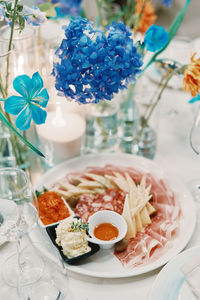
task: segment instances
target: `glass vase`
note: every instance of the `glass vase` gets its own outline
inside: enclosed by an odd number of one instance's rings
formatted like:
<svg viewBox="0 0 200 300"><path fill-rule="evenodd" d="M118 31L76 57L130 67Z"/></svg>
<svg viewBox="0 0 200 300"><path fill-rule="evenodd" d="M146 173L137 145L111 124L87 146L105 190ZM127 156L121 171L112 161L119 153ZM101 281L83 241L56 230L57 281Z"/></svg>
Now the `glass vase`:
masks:
<svg viewBox="0 0 200 300"><path fill-rule="evenodd" d="M14 30L13 40L14 52L13 50L9 65L10 78L14 79L13 78L19 75L28 74L26 75L32 76L33 72L38 70L38 56L36 47L37 45L36 30L31 27L27 27L20 33L19 29ZM10 26L5 25L0 30L0 36L1 36L0 40L5 43L9 43L10 35ZM12 90L12 85L10 85L10 90Z"/></svg>
<svg viewBox="0 0 200 300"><path fill-rule="evenodd" d="M116 98L111 101L101 101L97 104L89 104L87 108L86 117L86 128L85 145L84 152L87 153L108 152L112 152L116 151L118 143L118 136L117 138L118 130L118 102Z"/></svg>
<svg viewBox="0 0 200 300"><path fill-rule="evenodd" d="M0 120L0 167L10 167L19 166L24 169L26 169L28 165L27 162L27 157L28 149L14 133ZM14 48L8 52L9 41L0 40L0 98L6 99L9 95L10 90L9 88L11 85L11 81L13 78L13 66ZM0 111L12 125L14 125L13 121L10 115L5 112L3 106L4 101L0 101Z"/></svg>
<svg viewBox="0 0 200 300"><path fill-rule="evenodd" d="M157 113L146 122L145 117L151 109L154 102L155 92L155 87L153 87L153 91L149 85L144 80L140 80L135 84L129 86L128 90L121 94L120 108L119 129L119 138L120 150L123 152L137 155L152 159L154 158L156 151L157 130L158 126L157 119Z"/></svg>
<svg viewBox="0 0 200 300"><path fill-rule="evenodd" d="M155 131L148 125L147 125L142 128L142 126L140 126L140 129L138 133L134 136L132 145L130 149L130 153L141 156L151 159L154 159L154 157L156 153L156 148L157 136Z"/></svg>
<svg viewBox="0 0 200 300"><path fill-rule="evenodd" d="M7 167L12 167L16 165L16 161L15 156L13 152L12 141L11 143L10 133L7 127L0 121L0 168Z"/></svg>

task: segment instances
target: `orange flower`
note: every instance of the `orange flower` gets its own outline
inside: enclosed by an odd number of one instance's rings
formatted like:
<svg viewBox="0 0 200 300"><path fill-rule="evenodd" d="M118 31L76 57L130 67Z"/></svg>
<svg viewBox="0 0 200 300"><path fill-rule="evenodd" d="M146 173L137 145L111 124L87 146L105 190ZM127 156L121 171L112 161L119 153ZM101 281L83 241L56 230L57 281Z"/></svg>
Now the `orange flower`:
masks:
<svg viewBox="0 0 200 300"><path fill-rule="evenodd" d="M196 59L195 58L196 53L194 53L191 58L191 62L187 67L184 72L183 86L183 90L186 91L190 91L191 95L194 97L199 93L200 87L200 57Z"/></svg>
<svg viewBox="0 0 200 300"><path fill-rule="evenodd" d="M140 16L141 13L141 15L138 26L137 30L143 34L144 34L149 27L154 24L157 17L155 13L155 10L153 5L152 5L150 0L136 0L135 12L137 16Z"/></svg>

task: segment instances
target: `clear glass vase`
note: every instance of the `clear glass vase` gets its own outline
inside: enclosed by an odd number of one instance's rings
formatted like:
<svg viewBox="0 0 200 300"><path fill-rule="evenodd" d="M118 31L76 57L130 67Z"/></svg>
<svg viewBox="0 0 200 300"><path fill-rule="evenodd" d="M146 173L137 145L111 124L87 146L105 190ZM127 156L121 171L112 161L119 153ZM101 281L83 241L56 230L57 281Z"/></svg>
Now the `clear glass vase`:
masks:
<svg viewBox="0 0 200 300"><path fill-rule="evenodd" d="M7 127L0 121L0 168L7 167L12 167L16 166L16 159L13 150L10 133Z"/></svg>
<svg viewBox="0 0 200 300"><path fill-rule="evenodd" d="M154 157L156 153L156 147L157 137L156 133L151 127L147 125L142 130L142 127L140 127L140 130L136 136L134 137L132 145L130 151L131 149L130 153L141 156L151 159L154 159ZM141 131L141 135L140 133Z"/></svg>
<svg viewBox="0 0 200 300"><path fill-rule="evenodd" d="M92 104L88 105L86 115L86 128L85 145L84 152L86 153L107 152L111 152L115 151L118 146L118 136L117 138L118 130L118 102L116 98L111 101L101 101L97 104Z"/></svg>
<svg viewBox="0 0 200 300"><path fill-rule="evenodd" d="M37 71L38 63L38 56L36 47L37 45L37 41L36 32L34 28L30 27L26 27L21 33L18 29L14 30L13 40L13 44L14 50L12 53L9 64L9 71L11 79L19 75L27 74L32 76L34 70ZM0 43L9 43L10 35L10 30L11 30L10 26L5 25L0 29L0 33L1 39ZM12 83L10 86L10 91L12 91Z"/></svg>
<svg viewBox="0 0 200 300"><path fill-rule="evenodd" d="M156 144L157 136L156 132L157 126L157 113L146 123L144 117L151 108L153 104L153 100L155 89L150 91L147 85L142 82L137 83L129 86L128 90L124 91L121 95L120 107L119 130L119 138L120 150L126 153L130 153L152 159L154 158L156 151Z"/></svg>
<svg viewBox="0 0 200 300"><path fill-rule="evenodd" d="M28 149L14 133L4 124L2 120L0 120L0 167L8 167L19 166L24 169L28 168L27 157ZM11 82L13 79L14 70L13 72L14 62L14 48L8 52L9 42L10 41L0 40L0 98L6 99L10 94L10 87L12 86ZM0 101L0 111L12 125L14 125L13 121L10 115L5 112L3 106L4 101Z"/></svg>

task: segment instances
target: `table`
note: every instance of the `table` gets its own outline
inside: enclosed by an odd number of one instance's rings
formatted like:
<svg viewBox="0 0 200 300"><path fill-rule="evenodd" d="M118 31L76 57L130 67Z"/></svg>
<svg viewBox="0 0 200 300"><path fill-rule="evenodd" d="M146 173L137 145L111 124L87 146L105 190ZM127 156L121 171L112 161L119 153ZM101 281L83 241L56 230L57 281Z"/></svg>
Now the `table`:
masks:
<svg viewBox="0 0 200 300"><path fill-rule="evenodd" d="M195 109L187 101L190 96L182 92L169 89L165 91L160 108L160 118L158 134L158 146L155 160L161 167L166 168L177 175L188 187L191 180L199 177L199 168L200 160L190 147L189 142L189 132L193 122ZM150 290L157 275L161 268L147 274L129 278L119 279L101 279L84 276L73 273L69 273L69 283L72 295L74 300L113 300L111 299L119 300L123 299L130 300L136 299L143 300L147 300ZM17 299L15 289L8 289L0 277L0 299L13 300ZM0 247L0 265L15 249L13 243L8 243ZM197 226L193 236L187 246L189 248L200 244L200 218L197 217ZM200 216L200 203L196 203L197 213ZM27 244L28 242L26 238L23 242Z"/></svg>

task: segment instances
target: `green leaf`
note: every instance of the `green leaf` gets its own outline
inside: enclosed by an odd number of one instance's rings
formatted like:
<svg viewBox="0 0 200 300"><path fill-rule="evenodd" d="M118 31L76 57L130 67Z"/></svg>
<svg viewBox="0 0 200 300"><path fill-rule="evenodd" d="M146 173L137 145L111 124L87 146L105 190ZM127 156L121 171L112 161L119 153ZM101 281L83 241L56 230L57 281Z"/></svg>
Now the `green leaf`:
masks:
<svg viewBox="0 0 200 300"><path fill-rule="evenodd" d="M56 12L53 4L49 2L45 2L47 3L43 3L39 5L38 4L39 9L43 12L46 12L46 16L49 17L56 17Z"/></svg>
<svg viewBox="0 0 200 300"><path fill-rule="evenodd" d="M9 128L16 134L14 135L17 135L23 142L25 144L37 154L42 157L45 157L40 151L29 142L14 128L9 122L5 116L4 116L2 112L0 112L0 120Z"/></svg>
<svg viewBox="0 0 200 300"><path fill-rule="evenodd" d="M9 2L6 6L8 12L11 12L12 8L12 2Z"/></svg>
<svg viewBox="0 0 200 300"><path fill-rule="evenodd" d="M35 193L37 198L42 195L49 190L45 187L44 186L42 191L35 190Z"/></svg>
<svg viewBox="0 0 200 300"><path fill-rule="evenodd" d="M18 5L17 7L17 11L20 12L24 11L23 10L23 5Z"/></svg>
<svg viewBox="0 0 200 300"><path fill-rule="evenodd" d="M43 12L45 12L49 10L53 7L53 4L49 2L46 2L38 5L39 9Z"/></svg>
<svg viewBox="0 0 200 300"><path fill-rule="evenodd" d="M171 41L175 36L182 22L187 9L191 1L192 0L186 0L186 2L185 4L175 18L172 23L170 27L168 32L169 34L169 39L167 43L162 49L155 53L151 59L150 60L145 67L143 71L147 69L155 60L157 56L165 50Z"/></svg>
<svg viewBox="0 0 200 300"><path fill-rule="evenodd" d="M19 15L18 18L18 22L20 26L21 31L25 26L25 21L24 16Z"/></svg>

